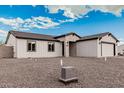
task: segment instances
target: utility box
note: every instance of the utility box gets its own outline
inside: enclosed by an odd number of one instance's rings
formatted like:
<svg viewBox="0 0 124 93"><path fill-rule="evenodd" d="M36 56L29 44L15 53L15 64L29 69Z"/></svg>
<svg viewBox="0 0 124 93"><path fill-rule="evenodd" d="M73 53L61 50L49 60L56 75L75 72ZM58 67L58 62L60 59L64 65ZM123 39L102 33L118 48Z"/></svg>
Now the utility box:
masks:
<svg viewBox="0 0 124 93"><path fill-rule="evenodd" d="M60 81L65 82L63 83L74 81L78 81L77 75L77 71L74 67L70 66L65 66L67 67L61 67L61 74Z"/></svg>

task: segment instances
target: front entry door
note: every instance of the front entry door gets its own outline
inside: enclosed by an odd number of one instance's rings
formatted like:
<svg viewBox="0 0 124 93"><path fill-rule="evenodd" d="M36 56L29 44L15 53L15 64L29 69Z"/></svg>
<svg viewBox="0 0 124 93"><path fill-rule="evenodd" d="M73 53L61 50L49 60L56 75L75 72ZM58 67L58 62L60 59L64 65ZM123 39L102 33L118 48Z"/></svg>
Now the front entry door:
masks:
<svg viewBox="0 0 124 93"><path fill-rule="evenodd" d="M69 45L69 56L76 56L76 43L74 42L70 42Z"/></svg>

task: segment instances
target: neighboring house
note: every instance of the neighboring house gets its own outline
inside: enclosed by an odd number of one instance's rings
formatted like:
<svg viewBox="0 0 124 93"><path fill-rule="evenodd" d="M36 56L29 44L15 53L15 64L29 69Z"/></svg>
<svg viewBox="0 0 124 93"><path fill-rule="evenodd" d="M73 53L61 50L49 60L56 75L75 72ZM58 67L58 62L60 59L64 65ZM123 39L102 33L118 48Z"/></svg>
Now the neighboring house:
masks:
<svg viewBox="0 0 124 93"><path fill-rule="evenodd" d="M6 45L9 46L13 46L14 53L14 57L19 58L37 57L56 57L63 56L67 57L72 56L79 56L84 57L82 56L89 57L98 57L113 56L117 55L117 43L118 41L111 33L107 32L94 35L83 37L81 37L75 33L68 33L63 35L57 36L53 37L55 36L48 35L38 34L23 32L14 31L10 31L8 34L6 41Z"/></svg>
<svg viewBox="0 0 124 93"><path fill-rule="evenodd" d="M118 47L118 54L120 55L124 55L124 44L119 46Z"/></svg>

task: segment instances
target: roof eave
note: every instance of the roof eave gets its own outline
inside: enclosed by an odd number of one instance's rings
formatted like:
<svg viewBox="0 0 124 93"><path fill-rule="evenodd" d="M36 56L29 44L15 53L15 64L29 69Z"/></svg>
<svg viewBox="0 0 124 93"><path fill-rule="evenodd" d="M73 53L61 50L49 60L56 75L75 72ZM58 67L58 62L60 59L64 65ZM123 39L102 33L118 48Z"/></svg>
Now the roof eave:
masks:
<svg viewBox="0 0 124 93"><path fill-rule="evenodd" d="M69 35L73 34L80 38L82 38L80 36L75 33L68 33L70 34L66 34L54 37L55 39L58 38L64 37Z"/></svg>
<svg viewBox="0 0 124 93"><path fill-rule="evenodd" d="M9 37L11 33L9 32L8 31L7 37L5 43L6 44L7 44Z"/></svg>
<svg viewBox="0 0 124 93"><path fill-rule="evenodd" d="M121 42L111 33L107 34L110 35L117 41L115 42Z"/></svg>
<svg viewBox="0 0 124 93"><path fill-rule="evenodd" d="M62 42L60 40L56 40L48 39L43 39L31 38L21 37L17 37L16 35L16 38L21 39L27 39L36 40L49 41Z"/></svg>

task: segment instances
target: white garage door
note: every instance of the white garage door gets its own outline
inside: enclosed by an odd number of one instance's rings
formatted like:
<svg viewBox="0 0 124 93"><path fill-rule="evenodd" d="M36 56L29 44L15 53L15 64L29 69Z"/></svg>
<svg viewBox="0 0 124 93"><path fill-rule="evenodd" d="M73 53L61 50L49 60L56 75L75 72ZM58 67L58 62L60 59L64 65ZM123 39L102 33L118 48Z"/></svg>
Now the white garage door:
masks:
<svg viewBox="0 0 124 93"><path fill-rule="evenodd" d="M114 56L114 45L112 44L102 43L102 55L103 57L110 56Z"/></svg>

